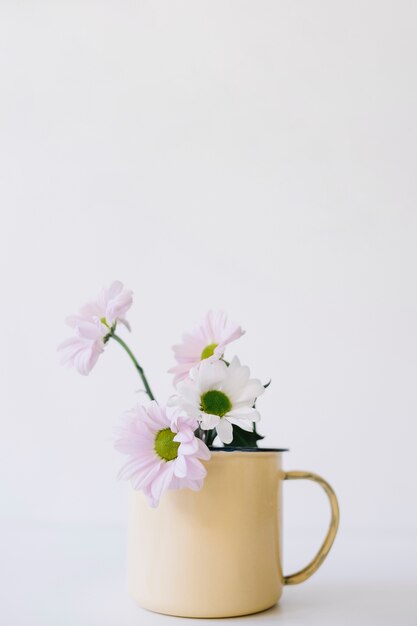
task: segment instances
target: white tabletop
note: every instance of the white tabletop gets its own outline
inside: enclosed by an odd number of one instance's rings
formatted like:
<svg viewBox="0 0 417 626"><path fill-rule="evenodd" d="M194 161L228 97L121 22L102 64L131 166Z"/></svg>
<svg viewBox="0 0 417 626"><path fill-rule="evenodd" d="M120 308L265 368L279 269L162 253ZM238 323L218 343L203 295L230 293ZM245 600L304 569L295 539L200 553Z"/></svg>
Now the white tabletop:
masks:
<svg viewBox="0 0 417 626"><path fill-rule="evenodd" d="M2 526L1 591L1 605L2 623L8 626L133 626L141 624L168 626L179 623L181 619L143 611L131 601L125 589L125 529L117 527L69 526L40 524L31 526ZM342 529L328 560L312 579L298 586L286 588L279 606L263 613L233 620L233 624L238 622L309 626L368 626L417 626L417 534L397 531L373 533L366 531L346 531ZM294 529L286 535L286 546L295 565L304 565L314 549L311 532ZM186 624L204 623L200 620L187 620ZM212 620L212 622L231 624L230 620ZM295 567L285 567L287 573Z"/></svg>

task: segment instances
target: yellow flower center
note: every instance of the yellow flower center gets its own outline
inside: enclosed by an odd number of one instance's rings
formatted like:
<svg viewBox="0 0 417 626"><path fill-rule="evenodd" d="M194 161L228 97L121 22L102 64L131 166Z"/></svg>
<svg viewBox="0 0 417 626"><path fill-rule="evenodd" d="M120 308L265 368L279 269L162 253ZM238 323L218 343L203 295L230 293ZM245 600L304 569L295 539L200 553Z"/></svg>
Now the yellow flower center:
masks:
<svg viewBox="0 0 417 626"><path fill-rule="evenodd" d="M159 431L156 436L154 448L159 457L165 461L170 461L175 459L178 455L178 450L180 443L173 440L177 433L172 432L170 428L166 428Z"/></svg>
<svg viewBox="0 0 417 626"><path fill-rule="evenodd" d="M231 410L232 404L228 396L221 391L217 390L209 390L202 395L200 399L200 407L203 412L221 417L222 417Z"/></svg>
<svg viewBox="0 0 417 626"><path fill-rule="evenodd" d="M215 350L218 345L217 343L214 343L207 345L203 350L201 354L201 360L205 360L213 355Z"/></svg>

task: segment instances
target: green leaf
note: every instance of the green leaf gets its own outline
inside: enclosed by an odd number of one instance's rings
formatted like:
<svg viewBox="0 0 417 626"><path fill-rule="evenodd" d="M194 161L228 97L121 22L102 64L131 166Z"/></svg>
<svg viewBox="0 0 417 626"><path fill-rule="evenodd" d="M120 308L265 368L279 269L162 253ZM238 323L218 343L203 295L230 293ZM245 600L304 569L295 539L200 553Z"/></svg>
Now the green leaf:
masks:
<svg viewBox="0 0 417 626"><path fill-rule="evenodd" d="M263 439L263 436L254 431L249 432L243 429L236 425L233 425L233 441L229 444L223 444L227 447L257 447L257 441Z"/></svg>

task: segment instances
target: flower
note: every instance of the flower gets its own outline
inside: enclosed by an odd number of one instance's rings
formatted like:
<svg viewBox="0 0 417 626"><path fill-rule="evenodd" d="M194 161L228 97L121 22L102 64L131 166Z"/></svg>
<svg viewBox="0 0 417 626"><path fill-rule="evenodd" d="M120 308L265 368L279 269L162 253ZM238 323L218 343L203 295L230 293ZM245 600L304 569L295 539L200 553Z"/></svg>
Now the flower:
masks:
<svg viewBox="0 0 417 626"><path fill-rule="evenodd" d="M119 322L120 322L130 329L129 325L124 316L131 306L133 301L133 292L124 288L123 284L119 281L115 281L107 288L103 288L95 300L88 303L81 308L80 313L81 317L96 319L100 320L106 325L110 327Z"/></svg>
<svg viewBox="0 0 417 626"><path fill-rule="evenodd" d="M223 443L230 444L233 439L233 424L237 425L247 431L252 431L252 423L259 421L260 416L254 405L256 398L264 392L264 387L258 379L250 379L250 371L248 367L241 365L239 360L236 356L228 366L222 361L213 362L203 361L199 367L194 369L188 379L180 382L177 388L178 394L171 399L170 404L180 407L191 417L199 421L202 429L207 430L215 428L218 436Z"/></svg>
<svg viewBox="0 0 417 626"><path fill-rule="evenodd" d="M105 339L111 329L113 331L119 321L129 329L129 325L124 316L132 303L132 291L124 289L121 281L114 281L109 288L103 288L96 299L84 305L80 310L78 315L69 316L66 320L67 324L74 329L76 335L61 343L57 348L61 354L61 364L66 365L72 365L83 375L88 375L96 363L100 354L104 351Z"/></svg>
<svg viewBox="0 0 417 626"><path fill-rule="evenodd" d="M129 457L119 474L120 478L130 480L133 488L144 492L151 506L157 506L162 495L167 489L178 489L186 487L196 490L200 490L207 472L200 460L208 460L211 454L204 442L195 436L194 432L198 425L197 421L177 409L169 415L166 407L162 407L152 401L147 407L139 406L124 415L121 424L116 432L115 448Z"/></svg>
<svg viewBox="0 0 417 626"><path fill-rule="evenodd" d="M221 359L223 355L227 344L241 337L244 333L241 327L229 322L225 313L220 311L215 313L210 310L201 324L191 334L184 334L182 338L183 344L173 346L174 356L178 364L170 368L169 372L175 374L174 381L174 385L187 378L192 368L198 365L203 361L215 361Z"/></svg>
<svg viewBox="0 0 417 626"><path fill-rule="evenodd" d="M104 337L109 330L99 321L90 320L79 316L72 316L67 319L67 323L75 329L75 336L66 340L59 345L58 349L61 353L61 363L64 365L73 365L81 375L88 375L91 370L97 361L99 356L104 349Z"/></svg>

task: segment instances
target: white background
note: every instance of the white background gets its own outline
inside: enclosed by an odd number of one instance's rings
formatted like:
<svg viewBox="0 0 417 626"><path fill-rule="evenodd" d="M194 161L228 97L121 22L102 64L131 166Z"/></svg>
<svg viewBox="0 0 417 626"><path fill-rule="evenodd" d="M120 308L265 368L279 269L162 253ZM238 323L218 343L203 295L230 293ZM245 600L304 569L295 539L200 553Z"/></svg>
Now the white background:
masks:
<svg viewBox="0 0 417 626"><path fill-rule="evenodd" d="M309 469L324 475L339 493L342 521L339 543L352 532L404 534L416 528L417 346L417 155L416 4L410 1L318 2L233 1L15 2L4 0L0 5L0 259L2 292L0 370L2 381L0 459L1 519L10 526L81 525L125 527L127 488L114 480L121 460L112 449L111 432L120 414L141 398L136 372L117 344L109 345L88 379L59 367L56 345L69 335L63 319L116 277L135 291L135 304L129 315L133 331L130 341L161 403L172 393L171 377L165 372L173 363L170 347L184 331L194 327L209 308L222 308L248 332L234 348L256 377L273 382L259 403L266 446L288 446L286 469ZM327 504L315 486L286 485L286 525L313 532L312 553L326 524ZM289 545L288 569L304 564L308 556L292 557ZM343 570L336 543L330 559Z"/></svg>

